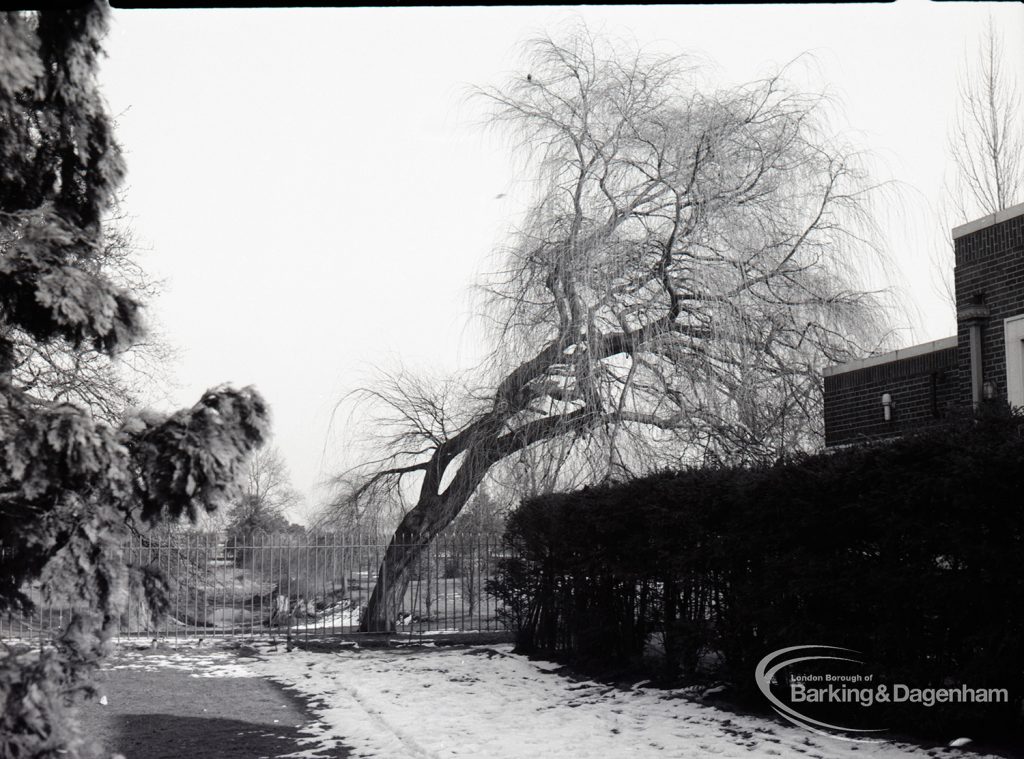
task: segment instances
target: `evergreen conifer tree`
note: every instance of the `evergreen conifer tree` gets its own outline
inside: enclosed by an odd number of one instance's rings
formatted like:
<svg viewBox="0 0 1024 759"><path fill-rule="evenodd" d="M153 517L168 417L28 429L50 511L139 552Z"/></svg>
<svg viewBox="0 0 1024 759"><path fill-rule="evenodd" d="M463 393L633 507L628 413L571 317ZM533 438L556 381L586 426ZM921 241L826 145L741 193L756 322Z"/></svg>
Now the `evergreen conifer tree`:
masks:
<svg viewBox="0 0 1024 759"><path fill-rule="evenodd" d="M155 608L165 599L166 586L157 572L127 564L122 541L133 527L211 510L233 496L250 453L267 438L268 410L255 390L222 387L207 392L194 407L164 417L143 413L129 415L116 428L94 418L86 407L45 402L19 387L14 373L16 340L92 347L114 357L145 334L139 301L88 265L103 248L102 219L124 174L124 165L95 77L107 16L107 6L98 3L78 9L0 15L0 545L0 614L30 610L32 603L25 589L34 582L52 599L72 598L77 609L53 646L26 651L9 644L0 649L0 757L85 757L86 742L75 732L71 708L79 696L90 691L90 673L97 667L133 588L140 589Z"/></svg>

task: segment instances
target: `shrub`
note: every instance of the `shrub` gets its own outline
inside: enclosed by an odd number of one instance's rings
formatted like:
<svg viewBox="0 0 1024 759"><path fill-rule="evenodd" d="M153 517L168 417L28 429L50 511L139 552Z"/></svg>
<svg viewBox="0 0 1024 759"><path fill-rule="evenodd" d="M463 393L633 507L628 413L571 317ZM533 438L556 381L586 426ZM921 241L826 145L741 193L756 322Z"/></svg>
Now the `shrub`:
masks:
<svg viewBox="0 0 1024 759"><path fill-rule="evenodd" d="M623 484L543 496L524 502L509 520L506 538L521 558L503 562L491 586L504 604L504 614L517 630L519 649L559 656L581 664L622 665L639 660L652 633L664 635L666 674L693 674L703 652L720 652L725 668L717 674L731 681L740 694L757 695L752 673L761 657L786 646L824 643L859 650L880 676L916 687L968 686L1009 688L1011 704L944 704L928 710L929 723L922 722L921 712L890 707L884 716L888 725L930 730L940 726L973 729L1017 726L1024 689L1024 582L1018 568L1024 552L1024 445L1021 416L991 408L976 419L962 420L891 443L820 454L761 468L692 469L659 474Z"/></svg>

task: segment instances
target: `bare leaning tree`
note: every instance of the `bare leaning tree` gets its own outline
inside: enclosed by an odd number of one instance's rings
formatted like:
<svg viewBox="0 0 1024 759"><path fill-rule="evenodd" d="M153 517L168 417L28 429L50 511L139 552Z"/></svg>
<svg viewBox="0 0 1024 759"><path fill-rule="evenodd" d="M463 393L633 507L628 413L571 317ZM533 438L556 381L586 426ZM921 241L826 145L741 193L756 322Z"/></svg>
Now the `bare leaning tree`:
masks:
<svg viewBox="0 0 1024 759"><path fill-rule="evenodd" d="M415 492L382 563L363 623L365 630L389 629L422 546L450 524L488 476L534 464L544 470L531 486L602 481L687 462L754 462L816 445L820 439L821 368L878 347L880 300L856 284L858 257L877 253L866 240L868 184L857 155L828 133L824 98L793 91L779 75L727 90L703 91L682 59L649 57L590 36L584 29L564 41L542 38L528 45L527 68L503 87L478 92L492 107L494 122L515 139L536 179L536 199L486 289L488 317L497 346L481 375L433 384L405 374L386 377L365 395L379 407L380 457L346 474L346 503L377 503Z"/></svg>

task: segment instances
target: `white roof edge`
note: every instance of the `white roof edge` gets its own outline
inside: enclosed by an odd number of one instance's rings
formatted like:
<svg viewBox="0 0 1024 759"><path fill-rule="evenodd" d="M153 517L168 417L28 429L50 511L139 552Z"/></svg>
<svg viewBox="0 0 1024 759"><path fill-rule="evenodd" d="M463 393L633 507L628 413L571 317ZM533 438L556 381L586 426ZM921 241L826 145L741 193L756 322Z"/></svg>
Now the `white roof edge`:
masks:
<svg viewBox="0 0 1024 759"><path fill-rule="evenodd" d="M1004 222L1024 214L1024 203L1020 203L1015 205L953 228L952 233L952 237L954 240L964 236L996 224Z"/></svg>
<svg viewBox="0 0 1024 759"><path fill-rule="evenodd" d="M892 351L888 353L874 356L838 365L826 367L822 373L826 377L870 367L899 360L910 358L940 350L957 347L959 338L956 335L934 341Z"/></svg>

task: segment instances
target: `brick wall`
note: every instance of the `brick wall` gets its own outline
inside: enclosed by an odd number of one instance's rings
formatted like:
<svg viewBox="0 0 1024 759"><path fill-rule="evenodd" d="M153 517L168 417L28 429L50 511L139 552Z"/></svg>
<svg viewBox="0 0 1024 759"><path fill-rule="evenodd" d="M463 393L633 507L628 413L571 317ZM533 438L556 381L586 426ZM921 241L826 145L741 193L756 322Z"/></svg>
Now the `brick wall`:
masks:
<svg viewBox="0 0 1024 759"><path fill-rule="evenodd" d="M942 418L955 402L959 379L957 347L947 347L891 361L834 373L824 378L824 407L825 441L828 446L893 436L906 430L921 427ZM892 400L891 421L885 422L881 400L883 393L889 393Z"/></svg>
<svg viewBox="0 0 1024 759"><path fill-rule="evenodd" d="M952 406L969 407L972 401L969 321L960 320L955 346L937 345L935 350L910 349L897 352L891 362L870 359L851 366L835 367L825 378L825 428L826 446L893 436L941 418ZM982 325L982 354L983 380L995 384L997 398L1007 398L1004 319L1024 314L1024 204L953 230L955 253L955 288L958 314L969 307L985 306L989 313ZM890 393L893 401L892 421L884 422L881 394Z"/></svg>
<svg viewBox="0 0 1024 759"><path fill-rule="evenodd" d="M956 298L958 311L980 299L990 310L990 316L982 327L982 360L984 380L994 382L998 397L1007 398L1006 367L1003 319L1024 313L1024 213L1014 218L963 234L955 239L955 262ZM969 326L961 322L958 329L959 363L964 369L961 373L958 394L970 403L971 392Z"/></svg>

